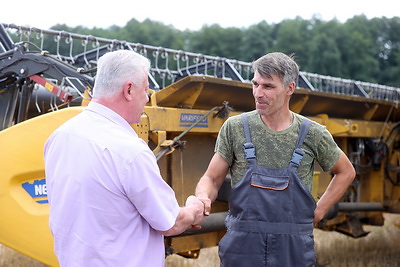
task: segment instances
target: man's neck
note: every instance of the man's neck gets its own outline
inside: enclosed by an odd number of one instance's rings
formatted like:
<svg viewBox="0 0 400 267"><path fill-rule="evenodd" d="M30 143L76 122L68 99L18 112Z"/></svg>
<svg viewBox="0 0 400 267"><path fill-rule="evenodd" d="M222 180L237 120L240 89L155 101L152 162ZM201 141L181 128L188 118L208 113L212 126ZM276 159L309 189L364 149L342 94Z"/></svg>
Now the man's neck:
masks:
<svg viewBox="0 0 400 267"><path fill-rule="evenodd" d="M283 114L284 113L279 113L268 115L261 115L261 118L263 122L270 130L275 131L282 131L288 129L292 124L294 119L294 115L289 109L288 111Z"/></svg>
<svg viewBox="0 0 400 267"><path fill-rule="evenodd" d="M122 104L117 98L110 97L108 98L93 98L91 101L98 103L112 110L126 120L125 110L121 107L123 107Z"/></svg>

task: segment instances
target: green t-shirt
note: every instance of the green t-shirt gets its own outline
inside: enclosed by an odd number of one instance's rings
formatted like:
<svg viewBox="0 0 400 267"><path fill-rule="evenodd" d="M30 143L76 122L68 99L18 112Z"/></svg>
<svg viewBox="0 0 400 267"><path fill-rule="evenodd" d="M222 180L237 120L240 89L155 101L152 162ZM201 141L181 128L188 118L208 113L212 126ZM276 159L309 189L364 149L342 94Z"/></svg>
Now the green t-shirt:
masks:
<svg viewBox="0 0 400 267"><path fill-rule="evenodd" d="M252 141L255 147L257 164L271 168L287 168L291 159L298 136L302 121L304 117L294 113L294 120L292 124L288 129L281 131L273 131L267 128L261 119L260 115L255 110L247 113ZM333 139L326 127L314 122L313 122L301 148L305 153L298 170L301 179L304 185L311 191L312 189L314 165L314 160L316 160L324 171L329 171L335 164L339 158L341 151ZM247 167L247 163L244 156L243 145L245 142L245 137L243 123L240 115L228 118L221 128L216 143L215 152L219 154L227 161L230 166L230 173L232 181L232 186L242 179Z"/></svg>

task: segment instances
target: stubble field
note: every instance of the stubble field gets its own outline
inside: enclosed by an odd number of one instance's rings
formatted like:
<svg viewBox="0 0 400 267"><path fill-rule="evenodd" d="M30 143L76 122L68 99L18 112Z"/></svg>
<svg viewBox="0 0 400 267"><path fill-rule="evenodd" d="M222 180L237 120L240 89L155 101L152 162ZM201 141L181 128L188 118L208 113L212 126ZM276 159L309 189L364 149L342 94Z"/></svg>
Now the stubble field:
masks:
<svg viewBox="0 0 400 267"><path fill-rule="evenodd" d="M389 214L385 214L385 224L381 227L365 225L364 230L370 232L366 237L355 239L336 232L327 232L316 229L314 230L315 240L315 247L318 259L319 266L340 267L391 267L400 266L400 215ZM168 267L219 267L218 250L216 246L211 248L202 249L198 259L186 259L177 255L167 256L165 266ZM38 262L27 257L4 246L0 245L0 267L45 267L45 265Z"/></svg>

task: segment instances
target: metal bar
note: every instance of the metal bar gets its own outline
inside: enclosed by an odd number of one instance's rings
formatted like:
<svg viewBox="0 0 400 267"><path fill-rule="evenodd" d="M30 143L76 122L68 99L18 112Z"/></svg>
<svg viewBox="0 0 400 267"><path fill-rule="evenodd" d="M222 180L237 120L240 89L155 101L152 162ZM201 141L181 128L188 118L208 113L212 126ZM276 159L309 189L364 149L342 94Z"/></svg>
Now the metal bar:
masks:
<svg viewBox="0 0 400 267"><path fill-rule="evenodd" d="M384 208L381 203L373 202L353 202L355 203L347 202L341 202L339 203L338 204L338 210L341 211L348 211L346 212L355 211L382 211L385 209Z"/></svg>
<svg viewBox="0 0 400 267"><path fill-rule="evenodd" d="M14 44L12 40L6 31L3 25L1 23L0 26L0 52L5 52L12 49Z"/></svg>
<svg viewBox="0 0 400 267"><path fill-rule="evenodd" d="M218 213L213 213L208 216L201 225L201 229L197 230L189 229L177 236L184 236L210 232L221 231L226 230L225 221L228 212L216 212ZM338 204L339 211L382 211L384 210L383 206L379 203L373 203L364 202L352 203L342 202Z"/></svg>
<svg viewBox="0 0 400 267"><path fill-rule="evenodd" d="M189 229L177 236L185 236L198 234L205 233L220 231L226 230L225 221L226 217L228 214L228 212L218 212L216 213L212 213L208 216L205 219L201 225L201 229L197 230Z"/></svg>
<svg viewBox="0 0 400 267"><path fill-rule="evenodd" d="M300 72L299 75L299 86L303 87L307 89L309 89L313 91L315 91L316 90L312 84L310 82L305 76L304 73Z"/></svg>
<svg viewBox="0 0 400 267"><path fill-rule="evenodd" d="M362 87L359 83L355 82L354 85L355 91L358 95L363 96L368 98L369 96Z"/></svg>

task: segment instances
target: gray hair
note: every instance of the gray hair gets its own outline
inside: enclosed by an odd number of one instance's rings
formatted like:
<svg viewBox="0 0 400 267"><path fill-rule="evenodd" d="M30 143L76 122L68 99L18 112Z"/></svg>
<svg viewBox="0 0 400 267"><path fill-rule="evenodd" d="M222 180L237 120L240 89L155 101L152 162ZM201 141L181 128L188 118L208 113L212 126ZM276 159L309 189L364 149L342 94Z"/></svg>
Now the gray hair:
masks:
<svg viewBox="0 0 400 267"><path fill-rule="evenodd" d="M263 77L271 78L272 75L276 75L280 78L283 83L284 87L286 87L292 82L296 82L299 74L299 67L293 58L293 55L289 56L283 53L279 52L272 52L274 53L269 53L261 57L252 63L252 67L254 71L259 73Z"/></svg>
<svg viewBox="0 0 400 267"><path fill-rule="evenodd" d="M133 51L127 50L116 50L118 51L108 52L98 59L97 70L93 92L93 97L98 98L104 98L111 97L121 89L124 83L131 81L133 82L135 86L143 82L143 79L148 77L144 74L149 72L150 68L150 61L145 57Z"/></svg>

